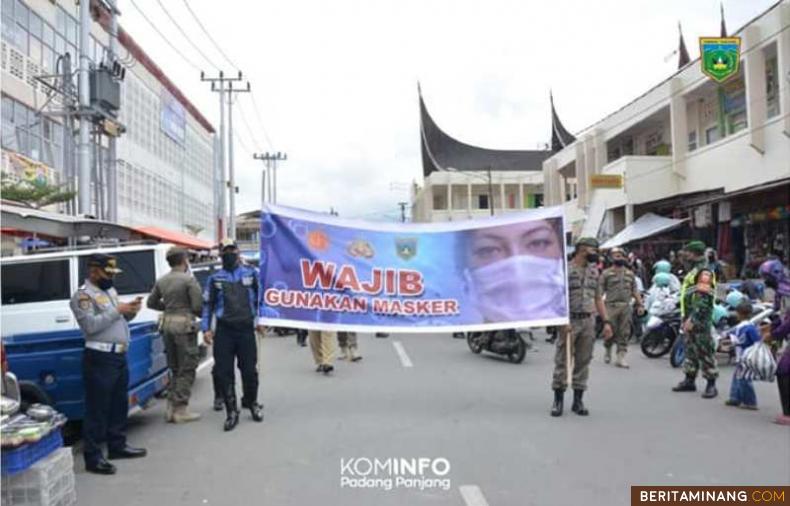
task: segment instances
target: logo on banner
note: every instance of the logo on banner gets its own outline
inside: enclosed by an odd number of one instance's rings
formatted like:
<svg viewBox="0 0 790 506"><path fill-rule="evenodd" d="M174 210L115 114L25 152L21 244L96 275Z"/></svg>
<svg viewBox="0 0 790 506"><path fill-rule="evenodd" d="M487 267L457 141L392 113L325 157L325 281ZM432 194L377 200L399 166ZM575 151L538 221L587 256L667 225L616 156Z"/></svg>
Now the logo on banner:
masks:
<svg viewBox="0 0 790 506"><path fill-rule="evenodd" d="M396 252L397 256L404 260L409 260L414 257L417 253L417 238L403 238L401 239L396 239Z"/></svg>
<svg viewBox="0 0 790 506"><path fill-rule="evenodd" d="M308 246L312 249L316 251L326 251L329 246L329 239L325 232L321 230L314 230L309 232L307 238L308 242Z"/></svg>
<svg viewBox="0 0 790 506"><path fill-rule="evenodd" d="M347 251L352 257L357 258L364 258L369 259L374 257L375 253L374 249L370 243L364 240L359 239L351 242L347 247Z"/></svg>
<svg viewBox="0 0 790 506"><path fill-rule="evenodd" d="M724 38L706 37L699 38L700 48L700 57L703 73L718 83L723 83L734 75L738 73L739 67L741 41L740 37L728 37Z"/></svg>

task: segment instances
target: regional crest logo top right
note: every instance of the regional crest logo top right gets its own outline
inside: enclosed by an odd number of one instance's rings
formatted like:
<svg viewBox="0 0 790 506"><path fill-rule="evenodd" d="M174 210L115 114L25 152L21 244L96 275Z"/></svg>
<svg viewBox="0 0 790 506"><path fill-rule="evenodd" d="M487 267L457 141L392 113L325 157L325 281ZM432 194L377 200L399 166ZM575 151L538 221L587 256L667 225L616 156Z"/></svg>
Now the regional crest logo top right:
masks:
<svg viewBox="0 0 790 506"><path fill-rule="evenodd" d="M699 39L700 47L700 59L703 73L718 83L722 83L738 73L739 68L741 41L740 37L702 37Z"/></svg>

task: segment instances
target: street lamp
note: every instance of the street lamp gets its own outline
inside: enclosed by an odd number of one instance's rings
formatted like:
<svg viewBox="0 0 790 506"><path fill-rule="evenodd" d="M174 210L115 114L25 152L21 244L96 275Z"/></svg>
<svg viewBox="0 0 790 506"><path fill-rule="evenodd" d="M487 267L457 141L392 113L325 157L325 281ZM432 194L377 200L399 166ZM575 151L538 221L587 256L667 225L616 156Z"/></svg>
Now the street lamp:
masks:
<svg viewBox="0 0 790 506"><path fill-rule="evenodd" d="M476 177L487 181L488 189L488 195L490 214L493 218L494 214L494 201L493 197L492 174L491 167L490 165L486 167L487 177L483 177L475 172L464 172L454 168L450 167L444 169L445 171L464 175L470 177ZM448 201L448 210L451 206L451 203Z"/></svg>

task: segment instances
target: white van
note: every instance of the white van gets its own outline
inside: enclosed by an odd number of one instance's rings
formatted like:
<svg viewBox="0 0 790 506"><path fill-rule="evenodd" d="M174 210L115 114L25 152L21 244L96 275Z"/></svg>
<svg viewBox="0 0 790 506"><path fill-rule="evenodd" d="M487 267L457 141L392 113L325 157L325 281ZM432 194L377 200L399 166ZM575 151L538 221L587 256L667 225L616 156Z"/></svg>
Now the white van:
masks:
<svg viewBox="0 0 790 506"><path fill-rule="evenodd" d="M139 323L158 320L160 312L147 309L145 302L157 278L170 271L165 254L172 244L137 244L100 247L85 249L66 249L54 252L38 253L2 258L2 299L0 328L2 336L76 329L77 323L70 309L69 302L72 295L87 277L87 259L91 254L101 253L115 256L123 273L116 278L115 287L122 301L130 300L137 296L144 297L144 303L134 322Z"/></svg>

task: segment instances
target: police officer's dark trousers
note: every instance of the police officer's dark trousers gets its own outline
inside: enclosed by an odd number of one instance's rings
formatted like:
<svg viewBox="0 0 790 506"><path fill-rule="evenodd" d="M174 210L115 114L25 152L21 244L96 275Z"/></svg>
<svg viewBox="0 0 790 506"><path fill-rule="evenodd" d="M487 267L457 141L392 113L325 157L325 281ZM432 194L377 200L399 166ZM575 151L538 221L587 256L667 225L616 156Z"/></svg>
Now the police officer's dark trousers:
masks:
<svg viewBox="0 0 790 506"><path fill-rule="evenodd" d="M84 458L87 465L95 464L102 455L101 444L106 442L109 451L120 451L126 447L125 431L128 413L128 400L127 395L129 379L129 373L126 354L100 351L85 348L83 358L83 378L85 394L85 411L83 425Z"/></svg>
<svg viewBox="0 0 790 506"><path fill-rule="evenodd" d="M225 394L226 403L232 400L235 405L235 397L234 388L235 382L234 363L237 358L242 378L242 407L248 407L257 402L258 382L256 339L252 322L237 325L225 323L218 319L214 344L214 356L220 390Z"/></svg>

